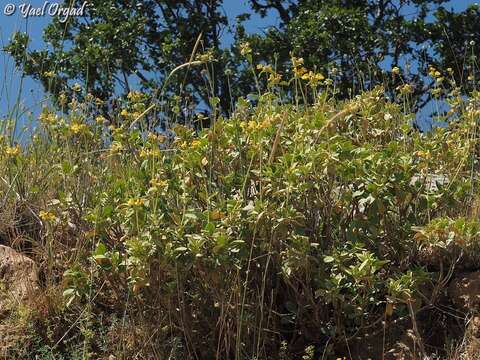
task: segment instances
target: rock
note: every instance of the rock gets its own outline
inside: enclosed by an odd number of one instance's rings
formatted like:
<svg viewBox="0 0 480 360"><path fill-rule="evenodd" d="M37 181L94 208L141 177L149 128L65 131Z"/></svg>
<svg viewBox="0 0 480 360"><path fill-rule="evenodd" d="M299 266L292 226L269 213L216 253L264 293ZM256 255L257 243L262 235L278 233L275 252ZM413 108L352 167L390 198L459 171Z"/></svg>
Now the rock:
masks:
<svg viewBox="0 0 480 360"><path fill-rule="evenodd" d="M450 284L448 290L448 295L455 306L460 310L466 312L478 312L480 309L480 271L478 271L460 275L453 279Z"/></svg>
<svg viewBox="0 0 480 360"><path fill-rule="evenodd" d="M13 300L18 303L27 303L34 300L39 287L38 276L38 270L36 265L33 260L19 253L12 248L0 245L0 312L4 312L7 303Z"/></svg>

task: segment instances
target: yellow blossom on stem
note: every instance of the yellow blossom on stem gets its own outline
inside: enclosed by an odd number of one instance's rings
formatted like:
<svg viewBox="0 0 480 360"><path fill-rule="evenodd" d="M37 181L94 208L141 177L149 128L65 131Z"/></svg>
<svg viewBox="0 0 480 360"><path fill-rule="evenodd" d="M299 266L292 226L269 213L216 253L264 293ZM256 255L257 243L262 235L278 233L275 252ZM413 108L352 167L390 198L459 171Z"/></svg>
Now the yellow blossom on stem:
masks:
<svg viewBox="0 0 480 360"><path fill-rule="evenodd" d="M319 82L325 79L325 78L322 73L317 73L310 71L309 74L309 81L310 85L315 86L317 86Z"/></svg>
<svg viewBox="0 0 480 360"><path fill-rule="evenodd" d="M195 148L201 145L201 141L199 140L193 140L191 144L192 148Z"/></svg>
<svg viewBox="0 0 480 360"><path fill-rule="evenodd" d="M269 85L274 86L272 85L277 85L281 82L282 78L280 74L275 73L271 73L269 76L267 82L268 80Z"/></svg>
<svg viewBox="0 0 480 360"><path fill-rule="evenodd" d="M96 123L100 125L103 125L107 123L107 119L104 116L100 115L95 118Z"/></svg>
<svg viewBox="0 0 480 360"><path fill-rule="evenodd" d="M247 130L251 131L255 131L257 129L258 125L256 121L252 120L249 120L247 126Z"/></svg>
<svg viewBox="0 0 480 360"><path fill-rule="evenodd" d="M149 150L147 149L142 148L140 151L139 156L142 158L147 158L149 155Z"/></svg>
<svg viewBox="0 0 480 360"><path fill-rule="evenodd" d="M40 122L41 122L46 125L52 125L56 123L57 122L57 118L53 113L46 111L45 111L41 113L39 117Z"/></svg>
<svg viewBox="0 0 480 360"><path fill-rule="evenodd" d="M75 135L81 134L86 132L88 128L86 124L84 124L72 123L69 128L71 132Z"/></svg>
<svg viewBox="0 0 480 360"><path fill-rule="evenodd" d="M145 199L141 198L132 198L127 201L127 205L130 207L140 207L144 205L145 203Z"/></svg>
<svg viewBox="0 0 480 360"><path fill-rule="evenodd" d="M76 83L72 86L72 91L76 92L80 92L82 88L80 84Z"/></svg>
<svg viewBox="0 0 480 360"><path fill-rule="evenodd" d="M115 154L121 152L123 149L124 148L122 144L118 142L113 142L110 147L109 151L111 152L109 153Z"/></svg>
<svg viewBox="0 0 480 360"><path fill-rule="evenodd" d="M133 102L139 102L143 99L144 95L144 94L138 91L130 91L127 96L128 100L129 100Z"/></svg>
<svg viewBox="0 0 480 360"><path fill-rule="evenodd" d="M40 211L39 214L40 219L46 222L52 222L56 220L57 220L57 218L55 214L51 212L47 211Z"/></svg>
<svg viewBox="0 0 480 360"><path fill-rule="evenodd" d="M151 186L148 191L148 192L152 193L153 192L154 193L164 189L167 188L168 184L168 181L166 180L162 180L155 178L154 178L150 180L150 184Z"/></svg>
<svg viewBox="0 0 480 360"><path fill-rule="evenodd" d="M272 119L268 117L266 119L261 122L258 126L260 129L266 129L270 127L271 127L272 123Z"/></svg>
<svg viewBox="0 0 480 360"><path fill-rule="evenodd" d="M208 51L202 54L197 55L197 60L203 62L210 62L215 60L214 55L212 51Z"/></svg>
<svg viewBox="0 0 480 360"><path fill-rule="evenodd" d="M299 68L294 68L294 70L293 70L296 77L298 77L302 78L304 74L306 74L308 70L306 68L302 67L297 67Z"/></svg>
<svg viewBox="0 0 480 360"><path fill-rule="evenodd" d="M6 156L9 157L15 157L19 155L21 150L20 145L16 144L18 145L11 147L6 147L5 152Z"/></svg>
<svg viewBox="0 0 480 360"><path fill-rule="evenodd" d="M252 50L249 43L248 42L244 42L240 44L240 52L242 56L247 56L245 55L251 54Z"/></svg>
<svg viewBox="0 0 480 360"><path fill-rule="evenodd" d="M301 58L292 57L292 63L295 68L300 66L303 65L304 61L304 60L305 59Z"/></svg>
<svg viewBox="0 0 480 360"><path fill-rule="evenodd" d="M407 83L407 84L402 85L397 88L403 96L404 95L405 95L413 93L413 87L412 85Z"/></svg>

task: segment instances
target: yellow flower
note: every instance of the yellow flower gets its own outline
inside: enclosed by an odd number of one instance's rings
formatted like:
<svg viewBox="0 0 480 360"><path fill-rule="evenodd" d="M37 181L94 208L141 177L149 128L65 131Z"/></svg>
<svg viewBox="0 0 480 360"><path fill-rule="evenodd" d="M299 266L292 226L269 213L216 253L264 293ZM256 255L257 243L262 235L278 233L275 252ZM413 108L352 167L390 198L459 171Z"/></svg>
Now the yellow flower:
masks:
<svg viewBox="0 0 480 360"><path fill-rule="evenodd" d="M104 116L100 115L96 117L95 120L97 124L102 125L107 123L107 119Z"/></svg>
<svg viewBox="0 0 480 360"><path fill-rule="evenodd" d="M139 156L142 158L147 158L149 154L149 150L147 149L142 148L140 151Z"/></svg>
<svg viewBox="0 0 480 360"><path fill-rule="evenodd" d="M151 186L159 187L160 188L166 187L168 185L168 181L166 180L162 180L155 178L153 179L151 179L150 182Z"/></svg>
<svg viewBox="0 0 480 360"><path fill-rule="evenodd" d="M70 131L75 135L82 134L80 133L85 133L87 129L87 125L86 124L82 124L74 123L70 125Z"/></svg>
<svg viewBox="0 0 480 360"><path fill-rule="evenodd" d="M255 131L257 128L257 122L253 120L250 120L247 124L247 130L251 131Z"/></svg>
<svg viewBox="0 0 480 360"><path fill-rule="evenodd" d="M398 87L397 89L399 89L400 93L403 95L411 94L413 91L413 87L412 85L408 83Z"/></svg>
<svg viewBox="0 0 480 360"><path fill-rule="evenodd" d="M8 157L14 157L18 155L19 155L21 150L20 145L17 145L13 147L8 147L5 149L5 153L7 156Z"/></svg>
<svg viewBox="0 0 480 360"><path fill-rule="evenodd" d="M53 78L55 75L56 74L52 71L47 71L49 72L44 72L44 76L48 78Z"/></svg>
<svg viewBox="0 0 480 360"><path fill-rule="evenodd" d="M140 102L143 98L144 94L138 91L130 91L127 96L128 99L133 102Z"/></svg>
<svg viewBox="0 0 480 360"><path fill-rule="evenodd" d="M310 71L308 75L308 78L310 85L315 86L321 81L325 79L325 77L320 73L315 73L312 71Z"/></svg>
<svg viewBox="0 0 480 360"><path fill-rule="evenodd" d="M117 153L121 152L123 149L123 145L121 143L117 142L113 142L110 147L110 153L114 154Z"/></svg>
<svg viewBox="0 0 480 360"><path fill-rule="evenodd" d="M65 93L61 93L59 97L59 103L61 106L65 106L67 103L68 99Z"/></svg>
<svg viewBox="0 0 480 360"><path fill-rule="evenodd" d="M268 83L271 85L276 85L280 83L282 79L281 74L271 73L268 78Z"/></svg>
<svg viewBox="0 0 480 360"><path fill-rule="evenodd" d="M431 65L429 65L429 75L433 77L436 77L437 70Z"/></svg>
<svg viewBox="0 0 480 360"><path fill-rule="evenodd" d="M203 62L209 62L215 60L214 57L213 52L211 51L207 51L206 53L200 54L197 56L197 60Z"/></svg>
<svg viewBox="0 0 480 360"><path fill-rule="evenodd" d="M261 122L258 126L260 129L266 129L270 127L271 127L272 123L272 119L270 118L266 118L265 120Z"/></svg>
<svg viewBox="0 0 480 360"><path fill-rule="evenodd" d="M56 220L57 220L57 218L55 214L51 212L47 211L40 211L39 215L40 219L46 222L52 222Z"/></svg>
<svg viewBox="0 0 480 360"><path fill-rule="evenodd" d="M191 145L193 148L197 147L201 145L201 141L199 140L196 140L192 141Z"/></svg>
<svg viewBox="0 0 480 360"><path fill-rule="evenodd" d="M47 125L52 125L56 123L57 119L57 118L54 114L47 111L45 111L41 113L39 117L40 122L41 122Z"/></svg>
<svg viewBox="0 0 480 360"><path fill-rule="evenodd" d="M240 52L242 56L247 56L245 55L251 54L252 50L249 43L248 42L244 42L240 44Z"/></svg>
<svg viewBox="0 0 480 360"><path fill-rule="evenodd" d="M162 180L155 178L150 180L150 184L151 186L148 191L150 193L155 193L168 187L168 181L166 180Z"/></svg>
<svg viewBox="0 0 480 360"><path fill-rule="evenodd" d="M72 91L76 92L80 92L81 90L82 89L80 84L76 83L72 86Z"/></svg>
<svg viewBox="0 0 480 360"><path fill-rule="evenodd" d="M260 70L261 72L270 73L270 74L274 73L274 71L271 65L258 64L257 66L257 70Z"/></svg>
<svg viewBox="0 0 480 360"><path fill-rule="evenodd" d="M122 116L126 117L130 116L130 112L126 109L123 109L120 114Z"/></svg>
<svg viewBox="0 0 480 360"><path fill-rule="evenodd" d="M146 158L150 156L159 156L161 153L159 149L151 149L153 150L143 148L140 150L140 154L139 154L141 158Z"/></svg>
<svg viewBox="0 0 480 360"><path fill-rule="evenodd" d="M400 68L396 66L392 68L392 74L398 75L400 72Z"/></svg>
<svg viewBox="0 0 480 360"><path fill-rule="evenodd" d="M432 95L436 96L440 95L441 91L441 88L436 88L431 90Z"/></svg>
<svg viewBox="0 0 480 360"><path fill-rule="evenodd" d="M294 72L295 76L300 77L302 77L306 72L307 74L307 69L303 67L297 67L299 68L294 68Z"/></svg>
<svg viewBox="0 0 480 360"><path fill-rule="evenodd" d="M226 215L222 212L216 209L210 212L210 219L215 221L220 220L222 220L225 216Z"/></svg>
<svg viewBox="0 0 480 360"><path fill-rule="evenodd" d="M127 201L127 205L131 207L140 207L144 205L145 203L145 199L141 198L132 198Z"/></svg>
<svg viewBox="0 0 480 360"><path fill-rule="evenodd" d="M305 59L301 58L292 57L292 63L295 68L300 66L303 65L304 61L304 60Z"/></svg>

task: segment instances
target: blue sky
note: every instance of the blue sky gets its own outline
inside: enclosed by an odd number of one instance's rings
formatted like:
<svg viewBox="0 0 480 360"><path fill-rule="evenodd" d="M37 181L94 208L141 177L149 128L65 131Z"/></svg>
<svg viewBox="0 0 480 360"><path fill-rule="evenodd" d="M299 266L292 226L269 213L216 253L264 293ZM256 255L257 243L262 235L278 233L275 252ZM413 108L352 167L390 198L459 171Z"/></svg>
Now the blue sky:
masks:
<svg viewBox="0 0 480 360"><path fill-rule="evenodd" d="M25 125L29 124L28 118L35 118L45 97L40 84L30 78L23 78L16 68L12 58L2 51L0 55L0 120L6 117L11 117L15 112L15 104L20 102L21 106L17 115L22 119L21 123ZM7 44L12 34L17 31L27 32L31 39L31 48L41 48L45 45L42 40L42 30L50 21L50 16L31 17L27 19L23 18L18 10L20 4L30 4L38 7L45 2L42 0L11 0L3 1L0 7L0 46ZM244 24L248 32L259 32L279 22L274 13L270 13L265 19L257 15L252 15L251 19ZM223 6L225 12L232 20L238 15L245 12L249 12L248 0L225 0ZM473 1L459 0L451 0L446 7L451 7L458 11L464 10L469 5L474 3ZM12 3L18 8L16 13L11 16L4 15L4 7L8 3ZM233 39L225 30L223 43L228 44Z"/></svg>

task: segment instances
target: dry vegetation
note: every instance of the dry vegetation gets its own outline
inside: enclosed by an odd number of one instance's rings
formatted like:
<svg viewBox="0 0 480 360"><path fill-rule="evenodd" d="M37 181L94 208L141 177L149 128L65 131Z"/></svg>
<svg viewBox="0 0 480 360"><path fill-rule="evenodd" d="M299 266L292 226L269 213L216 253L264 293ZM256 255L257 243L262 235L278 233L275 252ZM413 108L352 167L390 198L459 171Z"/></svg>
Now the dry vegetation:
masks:
<svg viewBox="0 0 480 360"><path fill-rule="evenodd" d="M479 137L477 127L480 110L478 93L466 100L453 96L449 126L421 135L410 127L412 116L408 111L409 87L401 86L396 104L386 99L381 87L344 102L335 100L333 84L317 74L304 72L297 58L292 84L300 100L312 99L309 106L280 104L274 92L281 79L269 68L258 68L269 77L271 91L261 96L255 108L241 100L230 119L215 118L207 131L176 124L171 135L152 130L140 115L151 106L143 94L132 92L112 124L91 112L95 99L85 105L72 100L67 116L45 108L30 143L16 146L5 135L0 142L0 243L14 248L33 258L40 271L40 290L33 304L11 306L0 314L2 356L10 358L72 359L281 359L382 358L382 353L443 358L475 359L479 341L475 308L459 309L446 291L458 272L479 271L478 242L480 237L478 179Z"/></svg>

